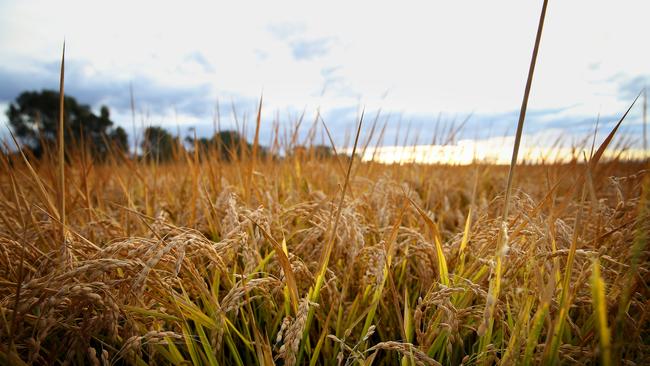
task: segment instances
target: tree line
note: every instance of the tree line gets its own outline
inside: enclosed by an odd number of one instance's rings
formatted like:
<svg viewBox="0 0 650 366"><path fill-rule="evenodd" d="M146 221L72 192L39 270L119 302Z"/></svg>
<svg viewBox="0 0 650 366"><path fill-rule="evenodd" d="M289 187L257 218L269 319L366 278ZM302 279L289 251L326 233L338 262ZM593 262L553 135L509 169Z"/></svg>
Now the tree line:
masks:
<svg viewBox="0 0 650 366"><path fill-rule="evenodd" d="M24 91L9 106L6 112L11 130L22 145L22 149L29 149L34 157L41 158L49 151L54 151L57 141L59 121L59 92L50 90ZM81 104L73 97L64 95L64 137L65 147L68 153L73 149L86 149L98 160L105 159L110 152L128 155L129 149L127 132L121 127L115 126L110 117L110 109L106 106L101 106L99 114L95 114L89 105ZM201 153L215 150L225 161L252 151L252 146L238 131L220 131L210 138L198 138L186 137L184 142ZM140 144L141 152L140 158L158 161L165 161L174 157L174 149L184 144L179 137L175 137L162 127L150 126L143 131L143 139ZM317 146L318 156L332 156L330 147ZM266 148L260 146L259 155L269 154Z"/></svg>
<svg viewBox="0 0 650 366"><path fill-rule="evenodd" d="M47 151L53 151L57 140L59 120L59 93L51 90L38 91L27 91L22 93L9 106L6 112L12 132L19 140L25 148L29 148L36 157L41 157ZM94 114L89 106L77 102L75 98L68 96L64 96L64 140L67 147L85 144L95 156L105 156L111 147L124 151L128 150L128 135L122 127L114 127L110 117L109 107L101 106L99 115Z"/></svg>

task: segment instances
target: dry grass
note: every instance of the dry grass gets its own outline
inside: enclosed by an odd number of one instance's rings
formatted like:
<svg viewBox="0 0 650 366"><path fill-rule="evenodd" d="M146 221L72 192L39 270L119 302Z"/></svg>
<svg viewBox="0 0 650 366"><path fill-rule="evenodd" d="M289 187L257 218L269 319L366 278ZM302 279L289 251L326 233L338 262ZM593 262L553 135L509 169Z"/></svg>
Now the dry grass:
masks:
<svg viewBox="0 0 650 366"><path fill-rule="evenodd" d="M354 162L344 196L341 162L308 154L275 161L253 156L227 163L215 158L198 159L189 151L170 164L154 165L114 155L108 163L84 167L73 153L65 167L65 192L57 191L59 165L46 160L27 166L22 158L2 156L0 215L0 362L7 364L116 364L270 364L410 364L537 363L547 361L582 364L624 360L638 364L648 364L648 238L650 179L642 163L606 162L591 166L581 163L518 167L506 225L502 226L504 167L480 165L461 167L409 165L393 166ZM501 289L496 298L488 296L499 234L508 239L502 257ZM484 347L477 333L484 321L486 305L494 307L492 336ZM65 196L67 236L61 243L59 216L51 202ZM67 265L61 265L61 245L68 249Z"/></svg>
<svg viewBox="0 0 650 366"><path fill-rule="evenodd" d="M272 150L291 151L283 158L260 154L259 136L262 108L261 97L251 152L242 144L229 162L222 161L218 148L201 153L176 146L173 161L162 165L111 151L103 164L88 161L84 147L64 146L62 102L57 157L50 152L40 161L29 160L24 153L0 156L0 364L110 364L308 365L575 364L650 364L648 235L650 230L650 179L646 162L600 161L629 109L596 151L565 164L521 166L514 172L546 6L544 1L509 169L479 164L465 167L361 163L350 157L319 157L311 147L297 149L302 115L282 147L276 122ZM373 138L379 113L360 146L363 117L361 113L352 150L365 152ZM319 120L332 141L327 125L317 116L303 145L312 147ZM63 96L64 60L62 56L60 89ZM449 129L451 141L458 130Z"/></svg>

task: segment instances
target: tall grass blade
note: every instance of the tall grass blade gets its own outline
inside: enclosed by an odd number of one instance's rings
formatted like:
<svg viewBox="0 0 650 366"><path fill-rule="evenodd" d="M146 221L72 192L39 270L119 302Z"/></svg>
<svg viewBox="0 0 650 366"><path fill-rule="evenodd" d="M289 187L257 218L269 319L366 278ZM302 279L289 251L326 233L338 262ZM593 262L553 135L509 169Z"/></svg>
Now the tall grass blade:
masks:
<svg viewBox="0 0 650 366"><path fill-rule="evenodd" d="M593 260L591 281L592 301L592 305L594 308L594 314L596 318L600 344L600 353L601 365L608 366L612 364L611 351L611 337L609 328L607 322L607 306L604 280L601 275L599 260L597 258Z"/></svg>
<svg viewBox="0 0 650 366"><path fill-rule="evenodd" d="M479 328L478 332L481 337L480 351L479 353L483 354L487 347L492 341L492 333L494 312L499 296L500 290L503 260L508 247L507 226L513 179L518 156L526 113L534 72L542 34L548 0L544 0L542 7L534 46L528 73L526 85L520 111L511 161L508 175L504 201L504 206L501 221L501 227L497 239L497 249L495 255L495 264L494 276L490 283L490 287L486 304L485 317L484 321Z"/></svg>
<svg viewBox="0 0 650 366"><path fill-rule="evenodd" d="M63 46L60 70L59 102L59 117L58 140L58 154L59 180L58 184L59 204L59 210L61 226L61 235L62 245L65 245L65 229L66 221L65 198L65 146L64 135L65 129L64 118L65 114L64 107L64 81L65 59L65 40Z"/></svg>

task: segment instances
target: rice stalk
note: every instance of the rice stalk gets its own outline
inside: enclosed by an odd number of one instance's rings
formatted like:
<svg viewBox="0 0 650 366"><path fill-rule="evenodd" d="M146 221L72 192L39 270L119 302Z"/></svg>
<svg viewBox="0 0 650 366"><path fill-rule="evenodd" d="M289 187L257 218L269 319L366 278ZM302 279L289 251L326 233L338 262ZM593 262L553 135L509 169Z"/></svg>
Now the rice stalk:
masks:
<svg viewBox="0 0 650 366"><path fill-rule="evenodd" d="M485 318L478 330L481 341L480 353L484 352L492 341L492 336L495 308L499 298L503 263L508 250L508 236L507 227L511 196L512 186L523 129L530 92L544 23L548 0L544 0L542 7L534 46L528 73L527 80L518 121L513 150L507 181L505 193L503 212L501 216L501 227L498 233L494 258L495 263L494 275L490 282L490 289L486 303Z"/></svg>

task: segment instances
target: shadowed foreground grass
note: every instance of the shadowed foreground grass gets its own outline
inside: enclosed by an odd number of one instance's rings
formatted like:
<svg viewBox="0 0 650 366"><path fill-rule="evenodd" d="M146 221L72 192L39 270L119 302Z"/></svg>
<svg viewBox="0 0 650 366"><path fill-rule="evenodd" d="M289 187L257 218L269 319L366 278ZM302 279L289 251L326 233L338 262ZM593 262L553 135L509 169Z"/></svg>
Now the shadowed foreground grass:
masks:
<svg viewBox="0 0 650 366"><path fill-rule="evenodd" d="M649 363L648 296L648 237L650 218L650 177L641 163L603 162L589 170L583 163L518 167L506 227L501 226L502 195L508 168L484 165L461 167L412 165L392 166L353 162L347 178L349 158L317 158L307 152L281 160L244 158L229 163L188 153L167 164L144 163L116 156L104 164L93 164L82 153L71 156L65 167L65 188L59 190L56 164L46 160L28 167L21 158L2 156L0 183L0 362L4 364L210 364L214 365L293 364L435 365L439 364L570 364ZM498 298L488 295L497 256L501 262ZM63 197L66 223L63 233L56 202ZM484 329L490 318L494 322L490 333ZM505 245L497 246L498 236L505 237Z"/></svg>

